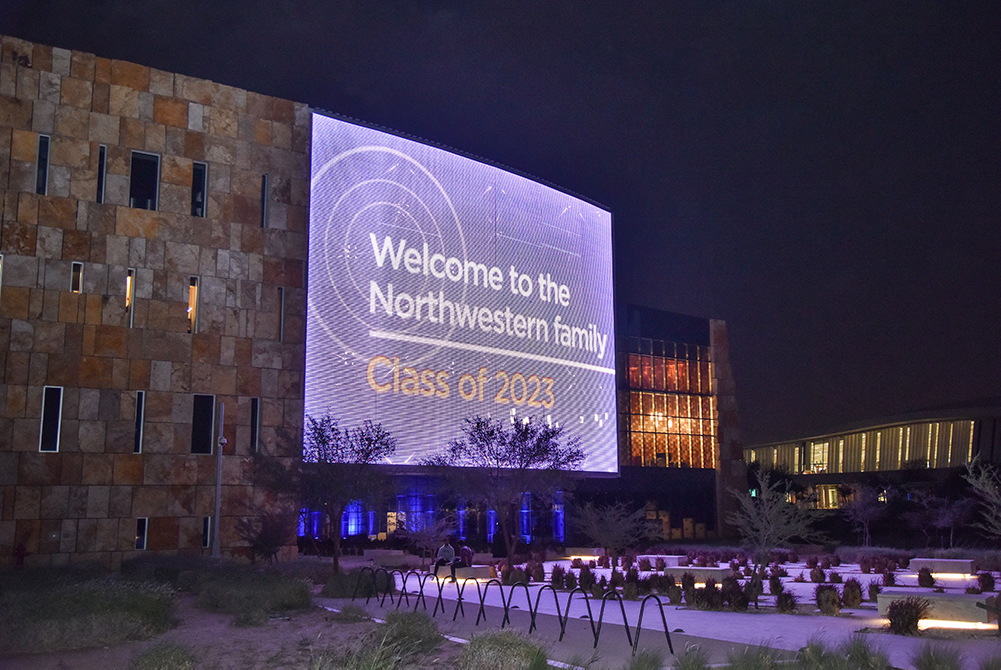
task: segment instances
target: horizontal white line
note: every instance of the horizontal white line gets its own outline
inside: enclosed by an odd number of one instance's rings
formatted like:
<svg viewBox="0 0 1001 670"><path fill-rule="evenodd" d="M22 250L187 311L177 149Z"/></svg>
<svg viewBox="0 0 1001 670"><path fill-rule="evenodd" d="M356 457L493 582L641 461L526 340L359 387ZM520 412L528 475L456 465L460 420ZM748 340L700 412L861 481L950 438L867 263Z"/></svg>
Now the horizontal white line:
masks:
<svg viewBox="0 0 1001 670"><path fill-rule="evenodd" d="M573 361L492 347L410 335L389 331L369 330L369 337L429 345L519 358L583 369L614 376L615 372L614 368L609 368Z"/></svg>

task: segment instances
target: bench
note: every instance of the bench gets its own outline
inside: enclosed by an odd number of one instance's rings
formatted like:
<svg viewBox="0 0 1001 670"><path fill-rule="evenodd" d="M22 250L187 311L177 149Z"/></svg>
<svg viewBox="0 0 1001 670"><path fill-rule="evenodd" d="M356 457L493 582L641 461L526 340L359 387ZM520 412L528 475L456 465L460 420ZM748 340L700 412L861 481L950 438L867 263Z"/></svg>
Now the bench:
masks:
<svg viewBox="0 0 1001 670"><path fill-rule="evenodd" d="M683 566L687 561L687 556L681 555L636 555L636 562L638 566L640 560L645 559L649 560L652 569L656 569L657 561L659 559L663 560L665 567L676 567Z"/></svg>
<svg viewBox="0 0 1001 670"><path fill-rule="evenodd" d="M726 577L733 576L734 572L728 565L721 567L703 567L685 566L668 569L666 567L664 573L672 575L679 584L684 573L691 573L695 578L697 582L703 582L709 577L714 578L718 584Z"/></svg>
<svg viewBox="0 0 1001 670"><path fill-rule="evenodd" d="M921 592L911 588L885 588L877 596L878 613L884 617L891 602L911 597L928 600L932 605L928 618L937 620L988 623L997 622L997 616L989 610L978 607L978 603L993 607L997 607L997 597L983 594Z"/></svg>
<svg viewBox="0 0 1001 670"><path fill-rule="evenodd" d="M461 582L463 580L468 578L477 579L491 579L491 566L487 565L474 565L469 567L457 568L455 572L457 581Z"/></svg>
<svg viewBox="0 0 1001 670"><path fill-rule="evenodd" d="M967 575L974 574L974 561L971 559L951 559L929 558L912 558L908 564L908 569L916 573L922 568L926 568L930 569L932 573L953 574L960 574Z"/></svg>
<svg viewBox="0 0 1001 670"><path fill-rule="evenodd" d="M391 549L365 549L363 553L363 557L368 560L372 560L374 566L397 568L405 566L407 556L403 550Z"/></svg>

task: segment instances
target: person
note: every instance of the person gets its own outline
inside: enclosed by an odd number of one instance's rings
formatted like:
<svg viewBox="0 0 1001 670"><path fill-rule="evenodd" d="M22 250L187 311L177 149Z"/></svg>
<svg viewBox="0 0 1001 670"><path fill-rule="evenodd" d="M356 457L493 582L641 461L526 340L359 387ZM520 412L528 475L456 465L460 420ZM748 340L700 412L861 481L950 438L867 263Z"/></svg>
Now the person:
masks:
<svg viewBox="0 0 1001 670"><path fill-rule="evenodd" d="M437 578L438 569L442 566L451 564L455 557L455 551L451 543L451 538L446 538L443 544L438 550L436 556L436 562L434 568L434 574Z"/></svg>
<svg viewBox="0 0 1001 670"><path fill-rule="evenodd" d="M456 569L459 568L471 567L473 565L474 551L467 545L462 545L459 550L456 557L451 564L451 578L454 583L456 580Z"/></svg>

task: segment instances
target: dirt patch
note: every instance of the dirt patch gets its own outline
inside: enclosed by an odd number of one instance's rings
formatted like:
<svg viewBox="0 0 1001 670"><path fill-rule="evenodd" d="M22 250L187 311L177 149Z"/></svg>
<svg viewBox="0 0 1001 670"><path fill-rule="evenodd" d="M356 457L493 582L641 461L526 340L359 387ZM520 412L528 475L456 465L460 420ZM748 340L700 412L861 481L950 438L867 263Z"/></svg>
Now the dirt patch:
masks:
<svg viewBox="0 0 1001 670"><path fill-rule="evenodd" d="M181 593L178 598L177 627L153 639L108 647L61 652L34 654L0 655L0 666L8 670L67 670L81 668L128 668L136 657L158 643L169 641L185 646L194 660L196 668L221 669L271 669L308 667L317 659L342 655L345 650L358 647L368 633L378 626L372 622L346 623L335 621L332 613L321 608L291 613L268 621L266 625L248 628L233 626L231 615L206 612L194 606L195 596ZM445 665L454 666L461 649L459 645L444 640L440 649L432 655L421 659L419 667Z"/></svg>

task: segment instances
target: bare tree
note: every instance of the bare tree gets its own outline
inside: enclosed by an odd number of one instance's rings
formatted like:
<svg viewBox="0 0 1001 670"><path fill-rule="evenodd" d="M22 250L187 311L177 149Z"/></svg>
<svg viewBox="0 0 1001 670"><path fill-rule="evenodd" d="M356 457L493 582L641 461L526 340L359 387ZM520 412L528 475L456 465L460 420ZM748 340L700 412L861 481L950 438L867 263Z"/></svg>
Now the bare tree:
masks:
<svg viewBox="0 0 1001 670"><path fill-rule="evenodd" d="M887 509L886 503L881 499L882 491L874 487L863 485L857 485L852 487L851 501L842 510L846 517L853 525L856 530L862 534L863 546L871 546L871 525L886 513Z"/></svg>
<svg viewBox="0 0 1001 670"><path fill-rule="evenodd" d="M824 541L824 536L813 529L813 522L818 514L787 501L788 485L780 481L769 483L767 475L757 472L754 495L746 491L730 490L738 504L737 509L727 516L727 521L735 526L745 542L752 548L755 563L751 579L762 582L771 550L784 545L797 538L806 541Z"/></svg>
<svg viewBox="0 0 1001 670"><path fill-rule="evenodd" d="M1001 478L994 466L980 462L978 458L967 465L967 474L963 477L969 484L978 500L981 513L981 519L972 525L977 528L984 534L993 539L1001 539Z"/></svg>
<svg viewBox="0 0 1001 670"><path fill-rule="evenodd" d="M590 503L573 506L570 511L570 525L576 531L581 533L617 558L627 549L642 542L659 538L661 529L659 521L647 519L644 508L632 512L624 502L596 506Z"/></svg>
<svg viewBox="0 0 1001 670"><path fill-rule="evenodd" d="M551 499L556 492L571 485L568 472L579 468L585 457L576 438L565 440L562 428L528 420L509 424L478 416L464 421L462 429L463 436L455 440L442 452L423 460L425 465L441 469L441 476L468 501L480 503L495 511L509 557L513 558L518 539L512 519L513 513L520 509L529 493L543 500Z"/></svg>
<svg viewBox="0 0 1001 670"><path fill-rule="evenodd" d="M455 519L451 515L431 523L420 523L419 519L409 518L404 523L397 526L396 534L404 539L419 552L421 559L421 567L424 568L426 564L426 558L434 552L455 530Z"/></svg>

